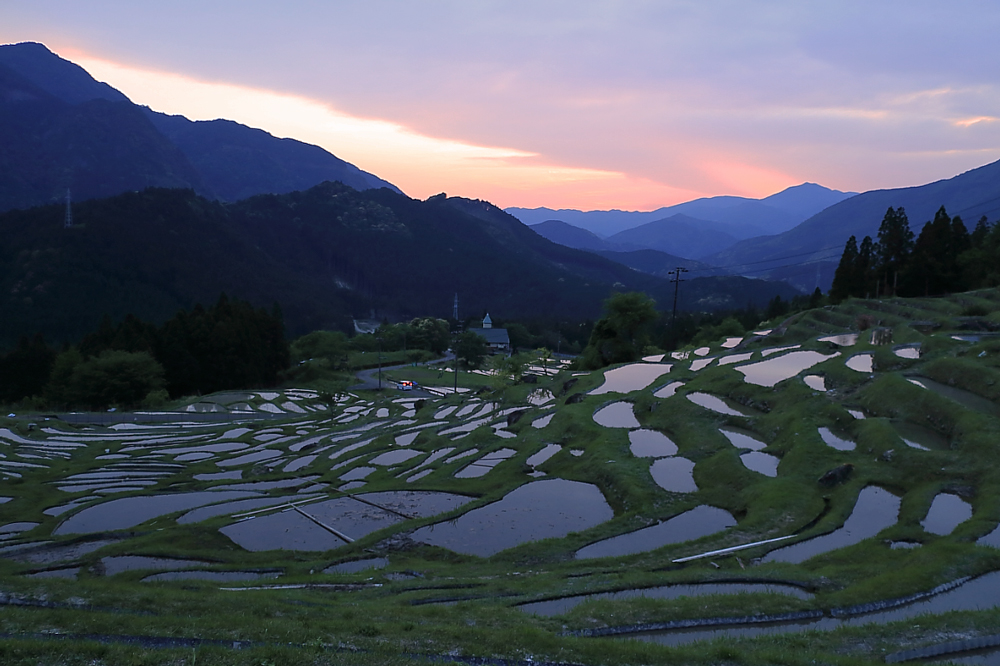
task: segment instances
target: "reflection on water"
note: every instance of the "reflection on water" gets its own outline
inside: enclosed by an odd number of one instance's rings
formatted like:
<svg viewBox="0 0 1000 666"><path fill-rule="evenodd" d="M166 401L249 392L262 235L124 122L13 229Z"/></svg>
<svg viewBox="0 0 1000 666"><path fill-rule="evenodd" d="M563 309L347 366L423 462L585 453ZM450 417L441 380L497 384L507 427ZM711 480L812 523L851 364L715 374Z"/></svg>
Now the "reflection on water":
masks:
<svg viewBox="0 0 1000 666"><path fill-rule="evenodd" d="M943 384L925 377L906 378L915 385L928 390L960 404L968 409L995 416L1000 416L1000 407L995 403L972 392Z"/></svg>
<svg viewBox="0 0 1000 666"><path fill-rule="evenodd" d="M807 386L814 390L822 392L826 392L825 379L823 376L817 375L808 375L803 378L803 380Z"/></svg>
<svg viewBox="0 0 1000 666"><path fill-rule="evenodd" d="M549 538L561 538L571 532L584 530L611 519L614 513L598 488L594 485L560 479L552 479L531 482L516 489L499 501L469 512L454 520L421 528L412 533L413 540L462 553L486 557L526 542Z"/></svg>
<svg viewBox="0 0 1000 666"><path fill-rule="evenodd" d="M972 506L956 495L948 493L942 493L935 496L927 515L921 524L926 532L942 536L949 535L960 524L972 517Z"/></svg>
<svg viewBox="0 0 1000 666"><path fill-rule="evenodd" d="M746 432L731 428L720 428L719 430L730 442L734 446L738 448L747 448L757 451L766 448L767 444L761 441L756 439Z"/></svg>
<svg viewBox="0 0 1000 666"><path fill-rule="evenodd" d="M833 532L772 551L763 558L763 562L778 562L800 563L817 555L856 544L897 523L900 503L900 499L883 489L875 486L868 486L861 491L853 511L842 527Z"/></svg>
<svg viewBox="0 0 1000 666"><path fill-rule="evenodd" d="M385 568L389 564L389 560L383 557L355 560L330 566L323 570L324 574L345 573L356 573L364 570Z"/></svg>
<svg viewBox="0 0 1000 666"><path fill-rule="evenodd" d="M752 356L754 352L744 352L746 353L733 354L720 358L717 365L721 366L748 361Z"/></svg>
<svg viewBox="0 0 1000 666"><path fill-rule="evenodd" d="M746 382L761 386L772 387L779 382L795 376L802 371L826 360L839 356L839 352L827 355L812 351L793 351L778 357L738 367L735 369L744 374Z"/></svg>
<svg viewBox="0 0 1000 666"><path fill-rule="evenodd" d="M948 441L943 437L934 431L906 421L896 420L889 421L893 427L906 444L911 447L922 450L947 450L949 446Z"/></svg>
<svg viewBox="0 0 1000 666"><path fill-rule="evenodd" d="M281 574L277 572L232 571L173 571L150 575L143 578L142 582L177 581L188 580L206 580L216 582L238 582L278 578Z"/></svg>
<svg viewBox="0 0 1000 666"><path fill-rule="evenodd" d="M776 477L779 459L772 455L757 451L753 451L742 454L740 458L745 467L751 470L770 477Z"/></svg>
<svg viewBox="0 0 1000 666"><path fill-rule="evenodd" d="M532 467L536 467L542 464L548 460L562 449L562 445L551 443L538 452L527 458L526 463Z"/></svg>
<svg viewBox="0 0 1000 666"><path fill-rule="evenodd" d="M726 340L721 346L726 349L731 349L739 345L743 341L743 337L727 337Z"/></svg>
<svg viewBox="0 0 1000 666"><path fill-rule="evenodd" d="M694 462L681 457L669 457L655 460L650 468L650 472L657 485L668 491L680 493L687 493L696 492L698 488L693 477Z"/></svg>
<svg viewBox="0 0 1000 666"><path fill-rule="evenodd" d="M735 416L750 416L745 412L740 410L718 397L709 394L698 392L693 392L686 394L687 399L699 406L721 414Z"/></svg>
<svg viewBox="0 0 1000 666"><path fill-rule="evenodd" d="M636 418L633 411L633 404L629 402L616 402L599 409L593 416L595 422L605 427L614 428L637 428L641 425Z"/></svg>
<svg viewBox="0 0 1000 666"><path fill-rule="evenodd" d="M540 429L546 427L551 421L555 414L554 412L534 420L532 423L532 428Z"/></svg>
<svg viewBox="0 0 1000 666"><path fill-rule="evenodd" d="M672 366L668 364L662 364L634 363L610 370L605 373L605 382L599 387L589 392L593 395L605 394L610 392L625 393L646 388L659 377L669 372Z"/></svg>
<svg viewBox="0 0 1000 666"><path fill-rule="evenodd" d="M683 382L676 381L668 384L655 391L653 395L658 398L667 398L672 396L676 393L677 389L683 386Z"/></svg>
<svg viewBox="0 0 1000 666"><path fill-rule="evenodd" d="M637 457L665 457L674 455L678 452L678 448L667 436L660 432L646 429L629 431L630 449L633 455Z"/></svg>
<svg viewBox="0 0 1000 666"><path fill-rule="evenodd" d="M711 364L715 359L715 357L704 358L695 360L691 363L690 368L691 371L698 371Z"/></svg>
<svg viewBox="0 0 1000 666"><path fill-rule="evenodd" d="M955 611L992 609L1000 605L1000 572L993 572L967 582L953 589L913 603L884 611L844 618L826 617L798 622L769 624L753 626L733 626L717 629L699 629L645 633L628 637L668 645L680 645L702 640L710 640L719 638L748 637L814 630L831 630L846 626L862 626L874 623L883 624L905 620L927 614L938 614Z"/></svg>
<svg viewBox="0 0 1000 666"><path fill-rule="evenodd" d="M839 451L850 451L856 449L856 444L852 441L840 437L834 434L829 428L822 427L818 429L821 437L825 444Z"/></svg>
<svg viewBox="0 0 1000 666"><path fill-rule="evenodd" d="M894 354L899 357L909 359L919 359L920 355L920 345L916 343L916 345L900 346L893 349Z"/></svg>
<svg viewBox="0 0 1000 666"><path fill-rule="evenodd" d="M663 546L698 539L736 525L736 521L730 513L716 507L702 505L656 525L600 541L583 548L576 553L576 559L585 559L621 556L650 551Z"/></svg>
<svg viewBox="0 0 1000 666"><path fill-rule="evenodd" d="M847 367L858 372L867 373L873 373L873 355L870 353L863 353L861 354L857 354L849 358L846 362Z"/></svg>
<svg viewBox="0 0 1000 666"><path fill-rule="evenodd" d="M823 337L818 339L819 342L829 342L838 346L852 346L856 344L859 336L859 333L848 333L846 334L840 334Z"/></svg>
<svg viewBox="0 0 1000 666"><path fill-rule="evenodd" d="M517 607L522 611L541 616L550 617L564 614L583 602L594 600L623 600L639 598L670 600L686 597L695 597L713 595L760 594L780 594L792 596L804 600L811 599L813 595L791 585L760 583L711 583L679 584L647 588L573 596L524 604Z"/></svg>
<svg viewBox="0 0 1000 666"><path fill-rule="evenodd" d="M89 507L72 516L56 528L52 534L58 535L110 531L131 528L148 520L174 512L220 502L250 497L259 496L257 492L243 491L206 491L187 493L163 494L152 496L121 498Z"/></svg>

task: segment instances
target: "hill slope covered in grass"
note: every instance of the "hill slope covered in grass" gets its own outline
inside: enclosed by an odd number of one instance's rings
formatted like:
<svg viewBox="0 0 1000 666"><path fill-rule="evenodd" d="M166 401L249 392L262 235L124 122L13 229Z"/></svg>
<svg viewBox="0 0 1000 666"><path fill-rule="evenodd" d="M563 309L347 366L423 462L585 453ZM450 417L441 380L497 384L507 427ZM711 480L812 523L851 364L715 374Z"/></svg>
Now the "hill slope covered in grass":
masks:
<svg viewBox="0 0 1000 666"><path fill-rule="evenodd" d="M430 395L390 391L325 396L307 386L202 396L177 405L178 413L140 416L133 425L129 414L72 415L37 426L40 416L0 419L5 500L0 515L6 539L0 562L9 628L2 642L10 663L71 663L71 658L176 663L196 650L198 662L420 663L441 659L593 664L818 662L877 663L902 650L993 636L1000 621L1000 474L995 465L1000 429L1000 292L994 289L934 299L860 301L803 312L739 341L723 340L647 363L582 374L551 358L530 363L525 381L462 371L456 396L446 365L388 370L385 379L417 379Z"/></svg>

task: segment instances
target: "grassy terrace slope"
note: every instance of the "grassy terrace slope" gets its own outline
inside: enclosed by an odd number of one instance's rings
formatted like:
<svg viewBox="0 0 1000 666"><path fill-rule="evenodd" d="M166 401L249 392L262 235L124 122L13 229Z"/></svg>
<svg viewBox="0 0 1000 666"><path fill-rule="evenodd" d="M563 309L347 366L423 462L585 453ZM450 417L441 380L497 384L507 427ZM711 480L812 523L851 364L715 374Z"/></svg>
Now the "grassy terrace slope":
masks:
<svg viewBox="0 0 1000 666"><path fill-rule="evenodd" d="M85 425L34 416L0 420L0 538L3 663L293 663L402 664L480 659L588 664L715 663L879 663L892 652L998 632L996 594L973 611L953 599L995 586L1000 564L1000 473L995 464L1000 436L1000 337L1000 291L990 290L928 300L855 301L798 315L765 336L670 356L645 371L647 385L608 392L604 372L577 373L561 365L535 369L535 382L506 387L490 376L462 374L459 394L422 400L397 392L337 396L327 402L310 389L214 395L156 423ZM871 538L799 559L780 549L851 525L856 501L880 495L892 509ZM714 618L784 617L806 620L809 634L779 623L777 632L692 644L669 627ZM663 524L698 506L731 517L716 528L697 520L687 541L679 530L648 530L646 545L587 559L601 541ZM874 609L856 606L918 595L969 577L973 580L930 598L940 612L913 620L920 603L902 605L873 625L838 618ZM807 359L817 363L786 379L756 377L748 366L775 359L787 363ZM453 385L447 368L411 369L398 375L442 388ZM781 537L784 541L678 563L681 558ZM729 415L698 406L695 393L721 398ZM560 491L513 507L512 500L546 487ZM617 411L633 428L599 425ZM662 447L652 453L635 443L645 435ZM823 341L819 338L854 331L858 340ZM730 441L719 427L753 438ZM614 382L636 369L610 372ZM507 511L486 517L501 500Z"/></svg>

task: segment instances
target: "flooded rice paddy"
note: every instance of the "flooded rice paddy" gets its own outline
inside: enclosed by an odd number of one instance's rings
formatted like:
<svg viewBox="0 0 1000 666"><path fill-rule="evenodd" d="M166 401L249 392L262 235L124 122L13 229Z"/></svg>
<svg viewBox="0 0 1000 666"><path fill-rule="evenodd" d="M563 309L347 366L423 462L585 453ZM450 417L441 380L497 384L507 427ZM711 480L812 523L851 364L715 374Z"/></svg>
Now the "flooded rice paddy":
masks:
<svg viewBox="0 0 1000 666"><path fill-rule="evenodd" d="M841 437L833 433L829 428L822 427L817 430L822 440L826 445L839 451L852 451L856 448L856 444L852 441Z"/></svg>
<svg viewBox="0 0 1000 666"><path fill-rule="evenodd" d="M810 599L813 595L795 586L775 583L741 582L721 582L715 583L681 584L572 596L523 604L517 607L524 612L547 617L563 615L582 603L603 600L624 600L640 598L648 599L673 600L688 597L695 597L719 595L760 594L776 594L785 595L804 600Z"/></svg>
<svg viewBox="0 0 1000 666"><path fill-rule="evenodd" d="M900 499L882 488L870 486L862 490L851 514L840 528L830 533L772 551L764 557L764 562L778 562L799 563L818 555L859 543L863 540L873 537L883 530L896 524L899 512Z"/></svg>
<svg viewBox="0 0 1000 666"><path fill-rule="evenodd" d="M737 371L743 373L747 382L759 386L772 387L780 382L795 376L801 372L831 358L835 358L839 353L825 355L814 351L792 351L782 355L758 362L736 367Z"/></svg>
<svg viewBox="0 0 1000 666"><path fill-rule="evenodd" d="M707 409L723 415L740 416L749 416L748 411L731 404L725 400L709 394L698 392L687 393L685 397L695 404Z"/></svg>
<svg viewBox="0 0 1000 666"><path fill-rule="evenodd" d="M606 371L604 383L598 388L591 391L591 395L599 395L612 392L621 393L628 393L646 388L654 382L661 376L668 373L671 368L671 364L649 363L642 363L638 364L630 364Z"/></svg>
<svg viewBox="0 0 1000 666"><path fill-rule="evenodd" d="M664 546L681 543L701 538L721 531L736 525L736 521L730 513L719 508L703 505L652 526L594 543L579 550L576 554L576 559L586 559L622 556L651 551Z"/></svg>
<svg viewBox="0 0 1000 666"><path fill-rule="evenodd" d="M314 580L337 586L336 604L372 604L355 586L359 580L388 600L399 590L423 600L435 586L482 585L481 605L502 592L522 611L545 616L566 614L569 627L579 626L577 604L648 599L665 603L631 607L638 616L673 612L672 600L705 596L722 614L812 600L801 587L760 580L776 574L814 583L819 575L849 588L864 577L865 563L850 563L853 578L841 576L848 554L814 559L886 534L864 552L889 552L903 571L915 557L927 561L944 547L962 549L964 561L980 563L1000 548L1000 530L991 514L981 514L977 476L957 477L965 456L977 452L975 425L997 415L997 405L976 394L914 375L921 388L947 399L924 398L943 413L925 421L870 388L886 373L919 372L940 353L935 345L910 343L879 352L908 360L888 368L853 368L876 378L854 377L844 370L871 352L835 349L842 343L795 339L780 329L762 350L760 338L713 344L688 355L655 356L581 380L567 372L501 398L487 391L418 402L340 395L325 405L315 393L280 391L238 393L231 402L202 397L185 421L71 426L53 421L30 433L10 422L0 426L0 474L15 481L0 499L0 553L14 573L36 585L156 583L176 590L248 586L279 577L295 586ZM816 510L789 506L780 525L761 516L758 497L779 497L781 487L800 495ZM642 639L670 642L771 630L770 626L646 634ZM911 477L925 460L941 480L933 497ZM731 551L778 535L800 539L746 552ZM817 480L834 467L856 470L830 487ZM44 499L29 507L21 489L30 480ZM844 626L854 621L824 616L804 627ZM933 598L962 606L968 598L945 592ZM196 423L198 415L232 418L233 423ZM781 412L794 407L809 416L793 423ZM831 589L811 586L822 609ZM810 370L817 365L853 351L862 353ZM894 611L866 616L870 622L894 617ZM185 547L170 555L173 535ZM754 581L710 580L752 575ZM202 549L193 535L210 536ZM585 392L565 385L571 376ZM991 586L991 574L976 580Z"/></svg>
<svg viewBox="0 0 1000 666"><path fill-rule="evenodd" d="M942 493L935 496L926 516L920 523L926 532L940 536L946 536L952 533L957 526L971 518L973 513L971 505L957 495L946 493Z"/></svg>
<svg viewBox="0 0 1000 666"><path fill-rule="evenodd" d="M445 548L461 553L486 557L521 544L542 539L563 537L570 532L584 530L611 519L613 512L598 488L590 484L559 479L533 481L516 489L497 502L468 512L454 520L421 528L415 531L411 537L416 541Z"/></svg>
<svg viewBox="0 0 1000 666"><path fill-rule="evenodd" d="M695 465L693 461L680 457L669 457L655 460L650 467L650 473L655 483L664 490L677 493L692 493L697 491L698 487L694 479L693 472Z"/></svg>
<svg viewBox="0 0 1000 666"><path fill-rule="evenodd" d="M678 447L664 434L655 430L640 429L629 432L630 450L635 457L661 457L672 456L678 452Z"/></svg>
<svg viewBox="0 0 1000 666"><path fill-rule="evenodd" d="M607 428L637 428L641 425L636 418L633 409L633 404L629 402L616 402L599 409L593 416L595 422Z"/></svg>

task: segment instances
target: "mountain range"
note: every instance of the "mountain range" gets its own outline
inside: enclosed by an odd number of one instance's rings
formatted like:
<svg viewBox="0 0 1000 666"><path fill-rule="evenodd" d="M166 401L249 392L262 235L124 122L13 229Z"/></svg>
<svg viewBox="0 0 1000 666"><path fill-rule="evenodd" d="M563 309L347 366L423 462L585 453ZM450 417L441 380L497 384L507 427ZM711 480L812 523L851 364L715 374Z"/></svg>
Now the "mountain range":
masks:
<svg viewBox="0 0 1000 666"><path fill-rule="evenodd" d="M828 289L846 241L852 234L860 243L865 235L877 238L878 229L888 208L904 207L912 230L916 235L942 205L951 216L961 216L970 230L983 215L992 223L1000 217L1000 160L950 178L919 186L865 192L828 207L792 229L774 236L746 239L716 253L702 258L708 263L726 267L734 273L784 280L807 292L815 288Z"/></svg>
<svg viewBox="0 0 1000 666"><path fill-rule="evenodd" d="M666 304L673 298L673 284L593 254L551 243L488 202L439 196L420 202L386 188L359 191L340 183L327 182L305 191L253 197L228 205L201 197L191 190L154 188L74 204L74 226L64 228L61 204L0 213L0 312L0 347L10 345L20 333L40 331L51 341L71 341L96 328L104 314L120 319L129 313L160 323L182 308L215 301L222 292L265 308L280 303L289 332L295 335L318 329L350 329L352 316L405 319L420 315L450 316L454 293L459 293L463 312L527 319L582 321L599 317L602 300L618 290L639 290ZM798 293L786 284L735 277L711 277L687 280L681 290L680 308L706 310L765 305L776 294L788 299Z"/></svg>
<svg viewBox="0 0 1000 666"><path fill-rule="evenodd" d="M837 191L812 183L803 183L761 199L727 196L702 198L648 212L635 212L615 210L605 211L581 211L572 209L526 208L511 207L504 210L531 226L550 220L560 220L576 227L590 231L602 238L609 238L623 231L680 214L714 230L730 234L738 240L756 236L777 234L792 228L816 213L855 194Z"/></svg>
<svg viewBox="0 0 1000 666"><path fill-rule="evenodd" d="M169 116L133 104L124 94L92 78L84 69L52 53L43 44L27 43L0 46L0 144L5 148L0 163L0 211L64 200L69 189L75 201L155 187L189 188L206 197L231 202L257 194L289 192L308 188L325 181L339 181L358 189L386 187L398 191L393 185L342 160L319 147L290 139L279 139L263 131L225 120L194 122L180 116Z"/></svg>

